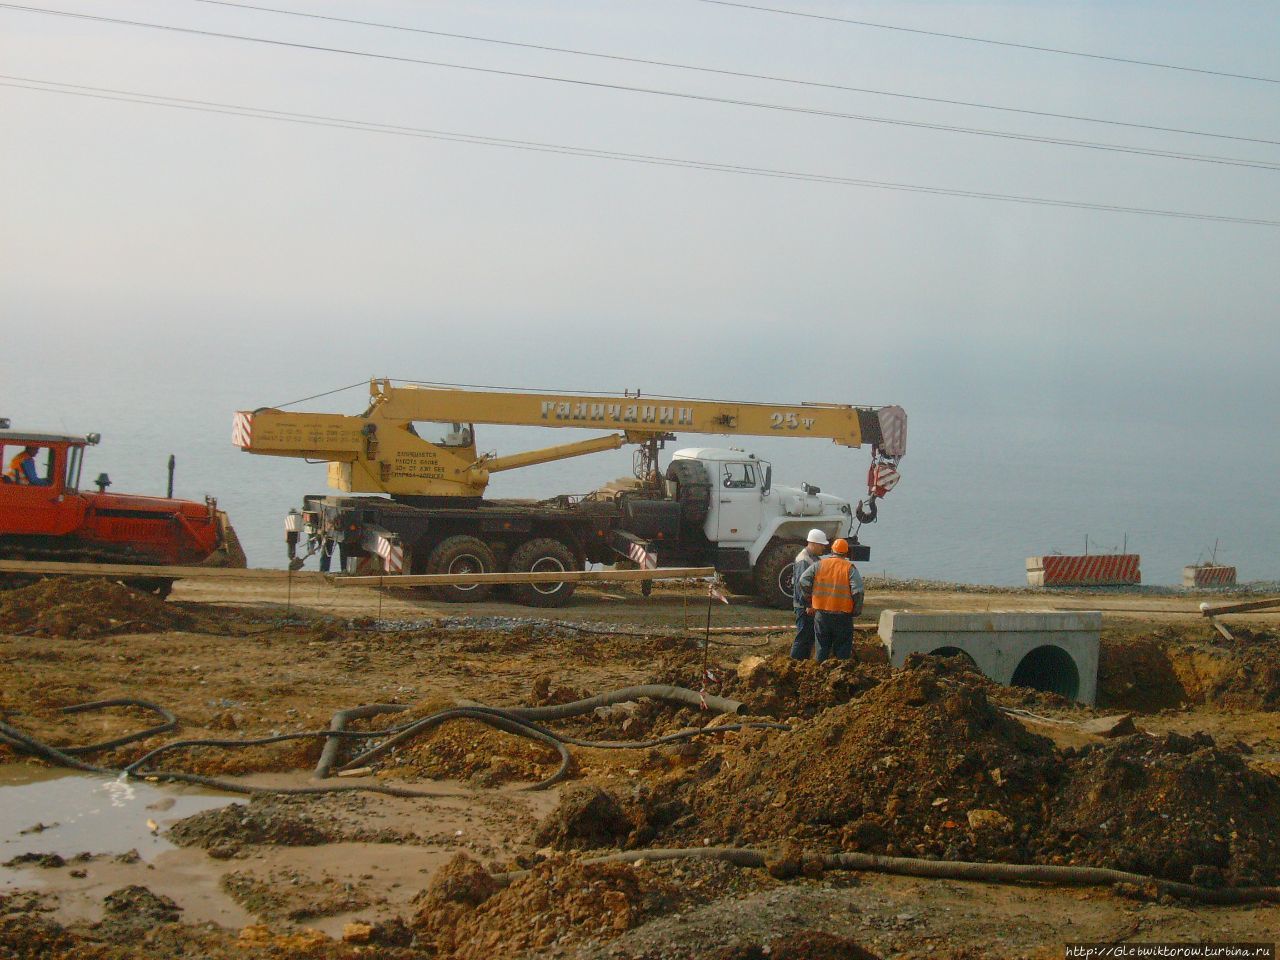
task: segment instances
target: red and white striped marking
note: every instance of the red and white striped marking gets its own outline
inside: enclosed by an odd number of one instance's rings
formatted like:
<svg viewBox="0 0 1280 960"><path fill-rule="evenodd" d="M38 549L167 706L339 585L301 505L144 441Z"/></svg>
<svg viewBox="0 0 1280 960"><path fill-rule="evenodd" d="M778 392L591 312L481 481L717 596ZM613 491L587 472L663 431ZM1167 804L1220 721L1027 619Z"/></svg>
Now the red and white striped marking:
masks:
<svg viewBox="0 0 1280 960"><path fill-rule="evenodd" d="M252 445L252 414L244 412L238 412L234 415L232 438L233 444L243 449L249 449Z"/></svg>
<svg viewBox="0 0 1280 960"><path fill-rule="evenodd" d="M877 497L883 497L896 486L900 479L900 473L893 464L886 462L881 462L873 465L868 473L868 489L871 494Z"/></svg>
<svg viewBox="0 0 1280 960"><path fill-rule="evenodd" d="M1054 555L1029 558L1027 562L1028 583L1035 586L1137 585L1141 582L1140 555L1127 554L1074 556Z"/></svg>
<svg viewBox="0 0 1280 960"><path fill-rule="evenodd" d="M382 536L377 536L374 552L383 560L384 570L388 573L401 573L403 569L403 548L400 544Z"/></svg>
<svg viewBox="0 0 1280 960"><path fill-rule="evenodd" d="M1186 566L1183 570L1183 585L1191 587L1233 586L1237 581L1237 569L1233 566L1210 564Z"/></svg>
<svg viewBox="0 0 1280 960"><path fill-rule="evenodd" d="M877 412L881 433L880 451L887 456L896 459L905 455L907 436L907 414L902 407L894 405L881 408Z"/></svg>
<svg viewBox="0 0 1280 960"><path fill-rule="evenodd" d="M632 543L628 549L628 556L642 569L650 570L658 568L658 559L656 554L646 549L642 544L636 543Z"/></svg>

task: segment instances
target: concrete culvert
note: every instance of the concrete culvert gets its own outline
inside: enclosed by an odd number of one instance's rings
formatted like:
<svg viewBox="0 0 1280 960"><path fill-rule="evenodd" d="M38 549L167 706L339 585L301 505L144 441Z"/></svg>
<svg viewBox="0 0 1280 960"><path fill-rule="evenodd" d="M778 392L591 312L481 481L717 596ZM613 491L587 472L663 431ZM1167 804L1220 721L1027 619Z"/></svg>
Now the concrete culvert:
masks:
<svg viewBox="0 0 1280 960"><path fill-rule="evenodd" d="M1057 694L1065 698L1074 700L1078 695L1080 683L1079 671L1074 660L1063 648L1052 645L1043 645L1028 652L1013 673L1010 684Z"/></svg>

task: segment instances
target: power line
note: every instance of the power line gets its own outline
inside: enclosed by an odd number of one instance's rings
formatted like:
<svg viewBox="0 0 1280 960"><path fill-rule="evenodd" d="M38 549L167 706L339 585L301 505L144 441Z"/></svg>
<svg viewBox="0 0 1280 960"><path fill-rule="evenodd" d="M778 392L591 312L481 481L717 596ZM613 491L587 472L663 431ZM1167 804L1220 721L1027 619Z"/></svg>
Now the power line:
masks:
<svg viewBox="0 0 1280 960"><path fill-rule="evenodd" d="M554 82L580 87L621 91L701 102L740 106L773 111L964 134L1017 141L1227 166L1271 170L1280 169L1280 163L1256 160L1034 135L856 114L797 106L587 80L454 63L291 41L287 41L163 24L114 18L0 2L0 8L84 20L319 52L341 54L386 61L454 69L489 75Z"/></svg>
<svg viewBox="0 0 1280 960"><path fill-rule="evenodd" d="M623 162L816 183L1054 207L1272 227L1280 227L1280 220L1275 220L998 193L875 180L649 154L643 154L372 122L349 118L291 112L213 101L206 101L0 74L0 86L19 89L94 99L374 133Z"/></svg>
<svg viewBox="0 0 1280 960"><path fill-rule="evenodd" d="M1218 77L1276 84L1280 79L1262 76L1236 73L1140 59L1106 55L1060 48L1005 41L990 38L922 29L765 6L731 0L694 0L701 3L859 26L1026 50L1164 69Z"/></svg>
<svg viewBox="0 0 1280 960"><path fill-rule="evenodd" d="M716 68L700 65L614 54L422 28L406 25L317 14L226 0L191 0L196 3L337 23L398 31L429 36L584 57L633 64L683 70L733 78L759 80L806 87L879 96L952 106L959 106L1032 116L1108 125L1133 129L1279 146L1280 140L1250 137L1022 108L971 101L942 98L774 75Z"/></svg>

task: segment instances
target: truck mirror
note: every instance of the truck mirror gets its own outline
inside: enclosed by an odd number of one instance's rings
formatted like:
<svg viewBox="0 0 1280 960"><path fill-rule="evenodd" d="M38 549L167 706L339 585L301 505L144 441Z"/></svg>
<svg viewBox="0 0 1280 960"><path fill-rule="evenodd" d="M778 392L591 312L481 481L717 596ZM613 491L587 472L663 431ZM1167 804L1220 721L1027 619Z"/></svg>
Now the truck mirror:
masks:
<svg viewBox="0 0 1280 960"><path fill-rule="evenodd" d="M769 494L771 487L771 476L772 470L771 465L767 465L765 469L763 483L762 494Z"/></svg>

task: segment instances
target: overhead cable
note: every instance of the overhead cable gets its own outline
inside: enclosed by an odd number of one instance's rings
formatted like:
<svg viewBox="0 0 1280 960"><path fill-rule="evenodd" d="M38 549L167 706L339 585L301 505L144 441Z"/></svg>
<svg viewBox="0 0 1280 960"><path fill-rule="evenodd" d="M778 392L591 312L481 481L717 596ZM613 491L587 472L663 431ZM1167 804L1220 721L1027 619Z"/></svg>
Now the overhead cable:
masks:
<svg viewBox="0 0 1280 960"><path fill-rule="evenodd" d="M0 8L63 17L319 52L340 54L380 60L468 71L482 74L561 83L581 87L612 90L789 113L874 123L1068 147L1228 166L1272 170L1280 170L1280 163L1233 157L1228 157L1052 137L856 114L813 108L595 81L410 57L322 45L280 40L141 21L137 21L6 3L0 3Z"/></svg>
<svg viewBox="0 0 1280 960"><path fill-rule="evenodd" d="M224 0L190 0L195 3L337 23L405 32L435 37L598 59L647 66L653 66L742 79L759 80L805 87L878 96L951 106L958 106L1040 117L1098 124L1157 132L1280 146L1280 140L1226 134L1175 127L1023 108L972 101L943 98L768 74L732 70L664 60L637 57L430 29L401 24L341 17Z"/></svg>
<svg viewBox="0 0 1280 960"><path fill-rule="evenodd" d="M856 19L760 5L732 0L694 0L707 4L851 25L870 28L950 39L1051 54L1062 55L1234 79L1277 84L1280 78L1231 72L1176 64L1015 42L983 37L895 25Z"/></svg>
<svg viewBox="0 0 1280 960"><path fill-rule="evenodd" d="M56 94L308 125L561 155L779 179L1033 205L1273 227L1280 227L1280 220L1203 213L988 192L840 176L657 155L632 153L576 146L370 122L356 119L280 111L236 104L180 98L0 74L0 86Z"/></svg>

